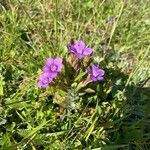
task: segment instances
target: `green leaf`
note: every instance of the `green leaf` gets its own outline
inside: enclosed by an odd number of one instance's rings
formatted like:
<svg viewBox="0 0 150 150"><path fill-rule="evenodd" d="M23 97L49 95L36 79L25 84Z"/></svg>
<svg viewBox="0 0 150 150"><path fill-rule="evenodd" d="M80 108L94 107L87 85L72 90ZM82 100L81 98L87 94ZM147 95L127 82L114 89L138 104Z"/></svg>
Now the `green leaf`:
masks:
<svg viewBox="0 0 150 150"><path fill-rule="evenodd" d="M87 93L91 93L89 94L94 93L95 93L95 90L91 89L92 88L89 88L85 89L86 94Z"/></svg>
<svg viewBox="0 0 150 150"><path fill-rule="evenodd" d="M76 82L81 80L82 78L86 73L87 72L80 72L78 76L76 77L74 81Z"/></svg>

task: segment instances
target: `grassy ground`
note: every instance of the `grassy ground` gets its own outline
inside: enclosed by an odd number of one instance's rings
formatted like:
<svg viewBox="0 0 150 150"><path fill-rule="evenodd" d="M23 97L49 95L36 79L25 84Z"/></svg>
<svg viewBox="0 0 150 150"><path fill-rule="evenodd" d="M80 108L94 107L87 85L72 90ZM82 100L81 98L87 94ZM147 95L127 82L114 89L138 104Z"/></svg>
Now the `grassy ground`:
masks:
<svg viewBox="0 0 150 150"><path fill-rule="evenodd" d="M12 0L1 0L0 3L0 149L12 150L13 149L39 150L46 149L66 149L71 150L75 149L116 150L150 150L150 144L150 70L150 37L150 4L149 0L62 0ZM82 39L95 50L94 61L100 64L106 71L106 79L103 86L103 95L97 90L98 97L86 95L82 99L81 105L80 109L73 112L65 110L64 114L59 110L60 106L54 103L49 91L37 87L37 78L46 58L60 56L65 58L67 51L66 45L70 43L71 39Z"/></svg>

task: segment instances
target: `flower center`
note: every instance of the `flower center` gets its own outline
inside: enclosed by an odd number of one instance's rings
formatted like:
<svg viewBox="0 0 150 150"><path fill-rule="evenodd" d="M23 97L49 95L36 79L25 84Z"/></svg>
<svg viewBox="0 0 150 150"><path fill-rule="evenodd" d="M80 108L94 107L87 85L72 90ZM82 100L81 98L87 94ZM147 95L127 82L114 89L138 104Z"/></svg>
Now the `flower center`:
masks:
<svg viewBox="0 0 150 150"><path fill-rule="evenodd" d="M53 64L52 64L50 68L52 70L50 71L54 71L53 72L57 70L57 66Z"/></svg>

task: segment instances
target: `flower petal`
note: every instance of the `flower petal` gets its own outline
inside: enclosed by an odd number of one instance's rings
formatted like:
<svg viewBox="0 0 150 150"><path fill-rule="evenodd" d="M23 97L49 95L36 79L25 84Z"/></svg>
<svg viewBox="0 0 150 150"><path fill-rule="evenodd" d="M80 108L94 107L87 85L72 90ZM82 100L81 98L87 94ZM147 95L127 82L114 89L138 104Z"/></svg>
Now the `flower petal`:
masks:
<svg viewBox="0 0 150 150"><path fill-rule="evenodd" d="M57 70L59 73L63 67L63 64L60 64L56 66L58 67Z"/></svg>
<svg viewBox="0 0 150 150"><path fill-rule="evenodd" d="M84 55L88 55L92 54L93 51L92 48L84 48L83 53Z"/></svg>
<svg viewBox="0 0 150 150"><path fill-rule="evenodd" d="M80 59L81 59L85 56L82 54L76 53L77 57Z"/></svg>
<svg viewBox="0 0 150 150"><path fill-rule="evenodd" d="M92 68L92 73L94 77L97 77L99 74L99 68L95 65L93 65Z"/></svg>
<svg viewBox="0 0 150 150"><path fill-rule="evenodd" d="M51 83L53 80L54 79L50 77L49 79L49 83Z"/></svg>
<svg viewBox="0 0 150 150"><path fill-rule="evenodd" d="M47 84L45 84L40 80L38 83L39 88L40 87L45 88L49 85Z"/></svg>
<svg viewBox="0 0 150 150"><path fill-rule="evenodd" d="M92 81L97 81L97 77L96 79L95 77L91 75L91 77L90 77Z"/></svg>
<svg viewBox="0 0 150 150"><path fill-rule="evenodd" d="M56 72L51 72L50 74L50 78L55 78L56 77L58 73Z"/></svg>
<svg viewBox="0 0 150 150"><path fill-rule="evenodd" d="M53 64L53 59L51 58L47 58L46 63L47 66L51 66L49 65Z"/></svg>
<svg viewBox="0 0 150 150"><path fill-rule="evenodd" d="M99 72L100 76L104 76L105 72L103 69L99 69Z"/></svg>
<svg viewBox="0 0 150 150"><path fill-rule="evenodd" d="M56 58L55 60L54 58L54 62L57 67L57 70L58 72L61 71L61 70L63 66L62 61L64 61L60 58Z"/></svg>
<svg viewBox="0 0 150 150"><path fill-rule="evenodd" d="M75 45L74 46L75 49L77 53L82 54L85 47L85 43L82 41L76 41Z"/></svg>
<svg viewBox="0 0 150 150"><path fill-rule="evenodd" d="M38 86L44 88L46 88L49 84L50 83L52 82L53 78L52 78L50 73L44 73L39 76Z"/></svg>
<svg viewBox="0 0 150 150"><path fill-rule="evenodd" d="M55 58L54 60L54 64L57 64L55 65L60 64L62 63L62 58Z"/></svg>
<svg viewBox="0 0 150 150"><path fill-rule="evenodd" d="M85 47L85 43L82 41L80 40L75 42L75 46L76 46L81 49L84 49Z"/></svg>
<svg viewBox="0 0 150 150"><path fill-rule="evenodd" d="M104 80L104 77L100 76L97 77L97 78L99 81Z"/></svg>
<svg viewBox="0 0 150 150"><path fill-rule="evenodd" d="M42 69L44 72L50 72L50 67L45 65Z"/></svg>

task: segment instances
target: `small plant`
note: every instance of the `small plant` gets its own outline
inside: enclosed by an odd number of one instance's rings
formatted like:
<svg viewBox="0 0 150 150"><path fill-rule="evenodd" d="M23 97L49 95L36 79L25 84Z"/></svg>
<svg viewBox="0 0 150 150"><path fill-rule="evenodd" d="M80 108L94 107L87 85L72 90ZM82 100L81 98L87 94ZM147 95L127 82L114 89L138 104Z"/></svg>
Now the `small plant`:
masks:
<svg viewBox="0 0 150 150"><path fill-rule="evenodd" d="M87 47L83 41L80 40L70 44L67 46L68 50L68 54L67 54L66 58L62 59L63 58L47 58L45 66L42 69L42 73L39 77L38 82L38 86L42 88L45 88L50 89L51 94L54 96L54 102L60 105L65 108L72 108L72 109L76 108L75 101L79 99L80 99L81 94L82 96L86 93L95 93L94 89L91 88L89 84L93 82L103 81L105 72L104 70L100 68L98 64L93 64L92 61L92 56L93 52L92 48Z"/></svg>

